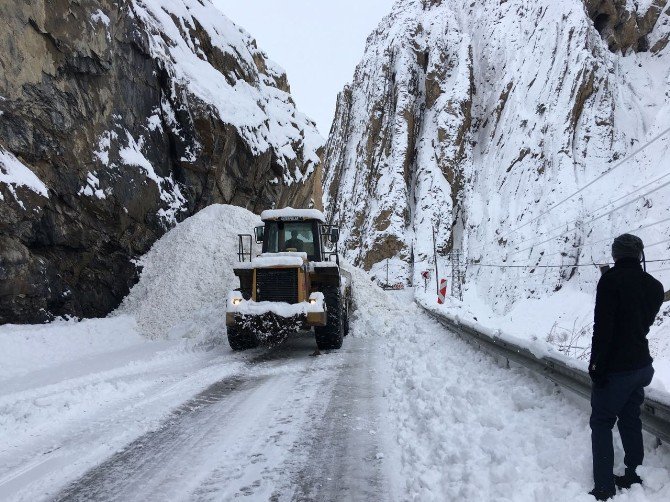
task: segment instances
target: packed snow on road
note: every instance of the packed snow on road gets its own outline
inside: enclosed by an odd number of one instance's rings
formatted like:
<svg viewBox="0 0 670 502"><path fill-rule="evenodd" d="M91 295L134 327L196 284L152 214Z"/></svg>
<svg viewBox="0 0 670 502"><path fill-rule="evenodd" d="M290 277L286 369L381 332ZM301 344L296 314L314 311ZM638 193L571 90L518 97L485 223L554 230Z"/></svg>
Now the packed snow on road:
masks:
<svg viewBox="0 0 670 502"><path fill-rule="evenodd" d="M82 500L166 501L285 500L483 501L594 500L586 494L592 487L588 403L523 368L508 365L477 350L434 321L415 300L412 290L390 293L379 289L363 271L352 268L355 309L349 334L341 350L317 353L313 335L300 333L278 346L233 353L226 342L225 313L228 292L237 286L231 269L237 260L237 233L248 233L259 219L243 209L219 205L204 210L172 229L141 261L142 277L118 311L103 319L84 320L64 319L45 325L0 327L0 501ZM619 493L615 501L670 501L670 450L646 435L646 459L639 471L645 483ZM616 443L617 471L623 470L621 445Z"/></svg>

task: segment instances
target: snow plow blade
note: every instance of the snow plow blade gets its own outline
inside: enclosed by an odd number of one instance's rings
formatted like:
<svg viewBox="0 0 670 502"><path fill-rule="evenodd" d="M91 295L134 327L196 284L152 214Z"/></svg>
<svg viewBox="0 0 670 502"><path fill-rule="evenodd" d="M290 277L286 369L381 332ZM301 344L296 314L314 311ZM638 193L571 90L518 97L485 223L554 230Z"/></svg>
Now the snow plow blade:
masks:
<svg viewBox="0 0 670 502"><path fill-rule="evenodd" d="M228 337L232 347L237 350L262 346L271 346L281 343L289 337L301 331L308 330L313 325L326 325L326 313L315 313L299 314L287 317L279 315L273 312L268 312L261 314L227 314L226 321L228 328Z"/></svg>
<svg viewBox="0 0 670 502"><path fill-rule="evenodd" d="M268 332L272 330L282 330L290 328L296 331L309 329L312 326L325 326L327 322L326 312L319 312L300 314L286 317L270 312L262 314L243 314L227 313L226 318L226 322L227 326L237 325L246 329L251 329L257 332Z"/></svg>

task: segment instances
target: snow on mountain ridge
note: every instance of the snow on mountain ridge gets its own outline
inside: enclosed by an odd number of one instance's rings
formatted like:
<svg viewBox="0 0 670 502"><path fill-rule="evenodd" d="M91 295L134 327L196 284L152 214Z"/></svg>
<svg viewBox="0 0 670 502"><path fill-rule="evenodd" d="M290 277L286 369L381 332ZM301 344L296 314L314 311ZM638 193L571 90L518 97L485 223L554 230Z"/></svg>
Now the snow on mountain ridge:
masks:
<svg viewBox="0 0 670 502"><path fill-rule="evenodd" d="M287 167L286 159L295 159L304 151L307 164L311 164L305 173L285 172L284 176L287 183L301 181L310 175L319 160L318 149L324 144L314 122L296 110L286 78L286 72L258 49L251 35L237 26L207 0L201 2L190 0L133 0L133 11L153 31L150 35L150 47L155 57L172 63L168 70L172 73L173 86L182 85L205 103L216 108L222 120L235 126L242 137L246 140L254 155L262 154L272 148L282 166ZM235 69L225 74L220 71L216 61L210 62L200 47L203 38L207 38L212 46L218 49L223 60L235 62Z"/></svg>

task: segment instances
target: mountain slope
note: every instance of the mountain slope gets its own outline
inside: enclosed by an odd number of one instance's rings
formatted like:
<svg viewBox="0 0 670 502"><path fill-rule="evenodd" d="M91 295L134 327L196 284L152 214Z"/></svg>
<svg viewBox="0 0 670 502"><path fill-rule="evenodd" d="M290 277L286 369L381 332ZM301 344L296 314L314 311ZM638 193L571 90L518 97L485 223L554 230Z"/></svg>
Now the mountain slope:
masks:
<svg viewBox="0 0 670 502"><path fill-rule="evenodd" d="M548 214L542 213L609 169L670 125L670 6L666 0L644 1L482 1L400 0L368 40L366 52L351 83L339 96L337 112L324 157L325 201L331 219L342 225L347 258L384 280L389 259L390 281L421 284L420 272L434 269L432 233L435 229L440 275L449 274L449 252L460 251L469 263L465 277L466 294L481 299L498 313L505 313L520 300L545 297L567 285L590 291L599 274L597 266L577 267L607 261L609 241L616 234L655 224L639 232L649 245L664 240L670 227L669 223L654 224L668 218L667 192L660 189L611 214L610 210L635 198L626 196L613 206L608 203L648 184L636 197L662 185L653 182L670 162L670 135L665 136L611 174ZM649 258L670 257L667 243L649 249ZM522 271L497 267L510 264L528 266Z"/></svg>
<svg viewBox="0 0 670 502"><path fill-rule="evenodd" d="M5 22L0 29L0 203L0 322L41 322L56 315L101 316L117 306L135 279L133 259L147 251L153 242L175 223L213 203L229 203L257 211L275 205L320 206L319 152L323 142L312 121L296 110L284 71L268 59L248 33L236 26L206 0L85 0L81 2L41 2L0 2L0 16Z"/></svg>

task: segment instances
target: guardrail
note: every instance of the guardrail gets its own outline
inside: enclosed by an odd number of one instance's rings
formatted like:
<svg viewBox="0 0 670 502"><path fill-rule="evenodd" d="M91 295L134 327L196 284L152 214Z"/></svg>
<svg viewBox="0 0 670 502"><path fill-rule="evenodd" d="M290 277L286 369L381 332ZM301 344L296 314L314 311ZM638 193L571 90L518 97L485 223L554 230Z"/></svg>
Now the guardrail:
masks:
<svg viewBox="0 0 670 502"><path fill-rule="evenodd" d="M591 381L588 373L569 366L564 361L548 356L539 357L535 355L528 349L497 337L491 336L481 332L472 327L456 322L444 316L425 307L421 307L433 318L466 341L491 354L504 357L509 361L513 361L545 377L585 398L590 400L591 390ZM644 429L661 440L670 443L670 406L651 397L647 397L642 408L642 420Z"/></svg>

